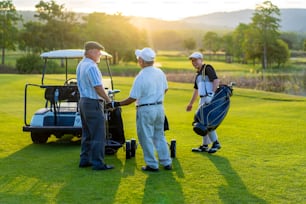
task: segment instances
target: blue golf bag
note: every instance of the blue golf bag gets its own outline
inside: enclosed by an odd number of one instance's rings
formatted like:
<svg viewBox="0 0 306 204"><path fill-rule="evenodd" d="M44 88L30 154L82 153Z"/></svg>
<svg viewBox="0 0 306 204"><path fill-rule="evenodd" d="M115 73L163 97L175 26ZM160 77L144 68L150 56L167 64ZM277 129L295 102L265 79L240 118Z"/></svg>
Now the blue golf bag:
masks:
<svg viewBox="0 0 306 204"><path fill-rule="evenodd" d="M201 136L206 136L208 132L209 132L216 129L221 123L227 114L230 106L230 98L232 95L233 90L232 86L235 84L231 83L230 85L220 85L215 94L211 102L212 103L201 105L196 112L194 118L194 122L192 123L194 132Z"/></svg>

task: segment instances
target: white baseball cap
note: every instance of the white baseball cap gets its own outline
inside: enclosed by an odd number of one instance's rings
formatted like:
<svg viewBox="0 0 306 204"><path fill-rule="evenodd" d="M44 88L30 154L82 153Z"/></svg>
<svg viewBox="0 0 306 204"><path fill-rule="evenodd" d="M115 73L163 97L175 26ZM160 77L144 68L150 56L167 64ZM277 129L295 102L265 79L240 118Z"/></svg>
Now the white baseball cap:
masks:
<svg viewBox="0 0 306 204"><path fill-rule="evenodd" d="M199 52L196 52L192 53L189 57L189 59L193 59L191 58L198 59L203 59L203 57L202 53Z"/></svg>
<svg viewBox="0 0 306 204"><path fill-rule="evenodd" d="M154 61L156 55L154 51L150 48L146 48L148 47L144 48L141 50L137 49L135 52L135 54L137 58L139 57L143 59L143 60L147 62L151 62Z"/></svg>

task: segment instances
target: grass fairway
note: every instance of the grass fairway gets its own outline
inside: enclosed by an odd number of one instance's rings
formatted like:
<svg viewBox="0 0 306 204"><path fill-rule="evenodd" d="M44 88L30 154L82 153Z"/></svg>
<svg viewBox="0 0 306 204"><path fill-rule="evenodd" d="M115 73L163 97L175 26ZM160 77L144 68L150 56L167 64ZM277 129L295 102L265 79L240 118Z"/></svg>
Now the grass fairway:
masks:
<svg viewBox="0 0 306 204"><path fill-rule="evenodd" d="M169 83L169 89L165 101L165 106L170 125L170 131L165 132L167 140L176 139L177 143L177 157L173 161L174 170L170 171L161 170L157 173L147 173L140 171L144 163L141 147L137 149L135 158L126 161L124 149L120 148L116 155L106 157L106 162L115 165L115 170L99 172L93 171L89 168L85 169L78 169L80 146L77 140L70 141L65 138L58 141L54 136L49 139L47 144L41 145L32 144L29 133L22 132L23 120L23 108L24 86L26 82L40 83L40 75L0 75L0 137L0 203L6 204L17 203L33 204L50 203L134 203L159 204L234 203L306 203L306 158L306 137L306 98L302 97L235 88L229 113L217 131L222 147L220 151L212 155L191 152L191 148L200 145L201 138L194 133L191 125L195 109L191 112L186 112L185 108L192 94L192 84ZM135 128L135 107L131 105L122 108L122 114L126 139L137 138ZM117 100L127 98L133 78L114 77L115 88L120 89L121 93L117 95ZM36 94L35 98L40 99Z"/></svg>

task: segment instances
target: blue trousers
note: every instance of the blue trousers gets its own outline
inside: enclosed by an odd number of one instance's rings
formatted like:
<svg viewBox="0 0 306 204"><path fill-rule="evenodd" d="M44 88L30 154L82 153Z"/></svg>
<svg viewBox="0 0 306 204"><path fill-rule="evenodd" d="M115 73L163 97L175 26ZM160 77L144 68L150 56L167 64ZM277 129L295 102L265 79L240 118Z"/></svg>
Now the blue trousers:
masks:
<svg viewBox="0 0 306 204"><path fill-rule="evenodd" d="M104 160L105 154L106 135L105 130L105 125L104 108L103 103L93 99L85 98L81 98L79 102L80 113L82 124L81 152L80 155L80 162L84 163L88 162L92 163L93 167L97 167L105 164Z"/></svg>

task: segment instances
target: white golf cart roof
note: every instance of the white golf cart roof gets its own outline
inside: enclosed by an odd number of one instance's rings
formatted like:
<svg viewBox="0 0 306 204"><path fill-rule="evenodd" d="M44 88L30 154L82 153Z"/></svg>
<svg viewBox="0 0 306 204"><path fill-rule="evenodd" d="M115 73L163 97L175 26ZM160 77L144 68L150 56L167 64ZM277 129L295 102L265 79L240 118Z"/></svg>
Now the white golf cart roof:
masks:
<svg viewBox="0 0 306 204"><path fill-rule="evenodd" d="M45 59L66 59L70 58L72 59L83 58L85 50L81 49L65 49L63 50L56 50L42 53L40 56ZM101 58L112 58L112 55L111 55L104 51L101 51Z"/></svg>
<svg viewBox="0 0 306 204"><path fill-rule="evenodd" d="M48 59L63 59L66 61L65 66L66 64L65 68L66 82L68 79L68 60L71 59L82 59L84 56L85 49L64 49L62 50L55 50L47 52L45 52L40 55L44 60L45 61L44 66L42 71L42 75L41 84L44 85L44 78L45 76L47 63ZM112 58L112 55L111 55L104 51L101 51L101 56L100 58L104 60L106 63L107 68L110 76L111 76L108 60Z"/></svg>

